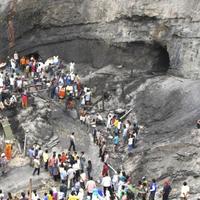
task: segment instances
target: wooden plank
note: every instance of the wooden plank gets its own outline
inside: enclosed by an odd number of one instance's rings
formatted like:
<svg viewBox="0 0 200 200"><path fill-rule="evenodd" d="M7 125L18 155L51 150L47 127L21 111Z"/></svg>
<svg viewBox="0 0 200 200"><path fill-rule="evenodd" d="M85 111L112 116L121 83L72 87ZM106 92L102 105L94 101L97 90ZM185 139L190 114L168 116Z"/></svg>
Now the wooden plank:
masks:
<svg viewBox="0 0 200 200"><path fill-rule="evenodd" d="M120 119L120 120L124 120L131 112L133 109L131 109L123 115Z"/></svg>
<svg viewBox="0 0 200 200"><path fill-rule="evenodd" d="M5 136L5 140L14 140L14 136L9 122L7 118L4 119L0 121L2 125L4 132Z"/></svg>

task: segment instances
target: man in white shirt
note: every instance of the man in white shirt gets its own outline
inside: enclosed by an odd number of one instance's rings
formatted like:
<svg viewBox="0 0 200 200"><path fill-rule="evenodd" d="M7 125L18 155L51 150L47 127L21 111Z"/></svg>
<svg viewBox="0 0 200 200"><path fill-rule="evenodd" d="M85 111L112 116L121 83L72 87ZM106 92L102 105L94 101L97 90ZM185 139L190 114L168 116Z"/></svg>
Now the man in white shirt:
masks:
<svg viewBox="0 0 200 200"><path fill-rule="evenodd" d="M187 182L184 182L182 188L181 187L181 192L180 199L183 200L188 200L190 188L189 187L187 184Z"/></svg>
<svg viewBox="0 0 200 200"><path fill-rule="evenodd" d="M10 80L10 85L11 93L13 91L15 84L15 79L13 75L11 75Z"/></svg>
<svg viewBox="0 0 200 200"><path fill-rule="evenodd" d="M112 188L111 187L112 181L110 176L108 176L107 172L104 177L102 179L102 183L104 194L105 197L106 195L106 194L107 189L110 193L110 196L112 196Z"/></svg>
<svg viewBox="0 0 200 200"><path fill-rule="evenodd" d="M68 182L67 187L68 185L68 188L69 190L72 185L72 182L75 175L75 170L70 166L71 167L67 170Z"/></svg>

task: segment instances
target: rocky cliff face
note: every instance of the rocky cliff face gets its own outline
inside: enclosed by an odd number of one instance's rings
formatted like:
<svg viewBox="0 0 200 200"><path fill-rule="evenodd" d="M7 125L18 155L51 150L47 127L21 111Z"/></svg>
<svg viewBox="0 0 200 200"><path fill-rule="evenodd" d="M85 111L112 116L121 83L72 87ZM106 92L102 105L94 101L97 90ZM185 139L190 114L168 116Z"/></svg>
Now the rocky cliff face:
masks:
<svg viewBox="0 0 200 200"><path fill-rule="evenodd" d="M200 4L198 0L189 1L185 0L176 1L170 0L154 1L144 0L140 1L136 0L127 0L125 4L123 0L100 0L96 1L86 0L54 0L50 1L44 0L33 0L29 1L19 0L16 6L16 12L13 18L16 38L15 47L19 52L26 53L31 53L37 50L44 58L57 53L67 60L74 60L78 62L82 62L91 63L95 66L101 66L112 63L117 64L121 64L139 69L144 68L148 70L153 68L156 71L167 71L170 62L170 71L188 77L198 78L200 72L199 67L199 8ZM0 26L2 31L0 41L1 56L5 55L8 46L6 17L8 14L8 8L4 10ZM3 0L1 4L6 3Z"/></svg>

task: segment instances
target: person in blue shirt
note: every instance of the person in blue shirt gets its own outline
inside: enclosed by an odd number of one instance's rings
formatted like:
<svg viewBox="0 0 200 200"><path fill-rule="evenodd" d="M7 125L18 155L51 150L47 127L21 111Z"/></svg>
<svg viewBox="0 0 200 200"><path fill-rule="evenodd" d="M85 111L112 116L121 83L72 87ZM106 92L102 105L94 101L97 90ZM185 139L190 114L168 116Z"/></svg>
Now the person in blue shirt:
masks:
<svg viewBox="0 0 200 200"><path fill-rule="evenodd" d="M117 149L119 142L119 136L117 135L116 134L113 140L114 146L113 151L116 152L117 150Z"/></svg>
<svg viewBox="0 0 200 200"><path fill-rule="evenodd" d="M154 200L155 198L155 196L157 188L156 180L154 179L152 179L152 181L150 185L150 191L149 200Z"/></svg>
<svg viewBox="0 0 200 200"><path fill-rule="evenodd" d="M43 200L48 200L48 196L47 193L44 193L44 195Z"/></svg>

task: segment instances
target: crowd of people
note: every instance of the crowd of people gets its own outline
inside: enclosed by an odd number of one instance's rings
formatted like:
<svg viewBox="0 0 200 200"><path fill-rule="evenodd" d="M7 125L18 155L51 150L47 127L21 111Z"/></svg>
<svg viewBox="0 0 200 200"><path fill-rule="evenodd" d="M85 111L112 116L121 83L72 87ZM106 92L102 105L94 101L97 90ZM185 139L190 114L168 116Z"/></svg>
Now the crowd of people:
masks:
<svg viewBox="0 0 200 200"><path fill-rule="evenodd" d="M103 164L102 172L99 179L95 180L93 176L96 167L92 160L86 160L85 152L78 152L76 145L76 133L71 133L70 138L70 145L67 152L64 151L60 153L54 152L50 153L48 149L44 149L36 144L28 150L28 155L30 159L30 164L33 168L33 176L40 175L42 167L50 174L54 181L60 183L59 190L56 187L52 188L41 196L34 189L31 194L22 192L20 198L16 197L12 197L11 193L5 194L0 189L0 200L9 199L15 199L26 200L28 199L37 200L41 199L46 200L82 200L86 199L95 200L116 200L114 199L125 200L137 199L146 200L154 200L158 189L158 185L155 179L148 181L146 177L142 177L140 181L135 185L130 175L127 175L123 169L115 171L112 175L109 163L109 153L112 153L107 147L108 138L103 133L105 132L113 138L113 153L118 152L119 144L126 146L129 154L133 153L139 132L139 125L135 122L132 123L128 120L123 122L120 115L110 112L105 121L100 113L92 114L87 110L87 106L91 105L92 95L91 89L82 85L80 78L75 72L75 62L70 62L68 71L56 55L44 63L33 56L23 57L19 57L16 51L12 59L8 58L5 70L0 73L0 109L4 109L7 107L16 106L19 96L21 99L21 108L28 108L29 86L31 84L37 85L39 83L46 86L49 96L52 100L65 99L67 108L71 109L75 107L75 99L79 100L80 116L80 121L88 126L88 132L92 134L94 143L99 146L99 156ZM168 200L172 189L169 181L165 181L161 195L163 200ZM185 181L181 191L181 198L186 200L188 199L189 189ZM2 153L1 160L1 165L3 159L6 159Z"/></svg>

